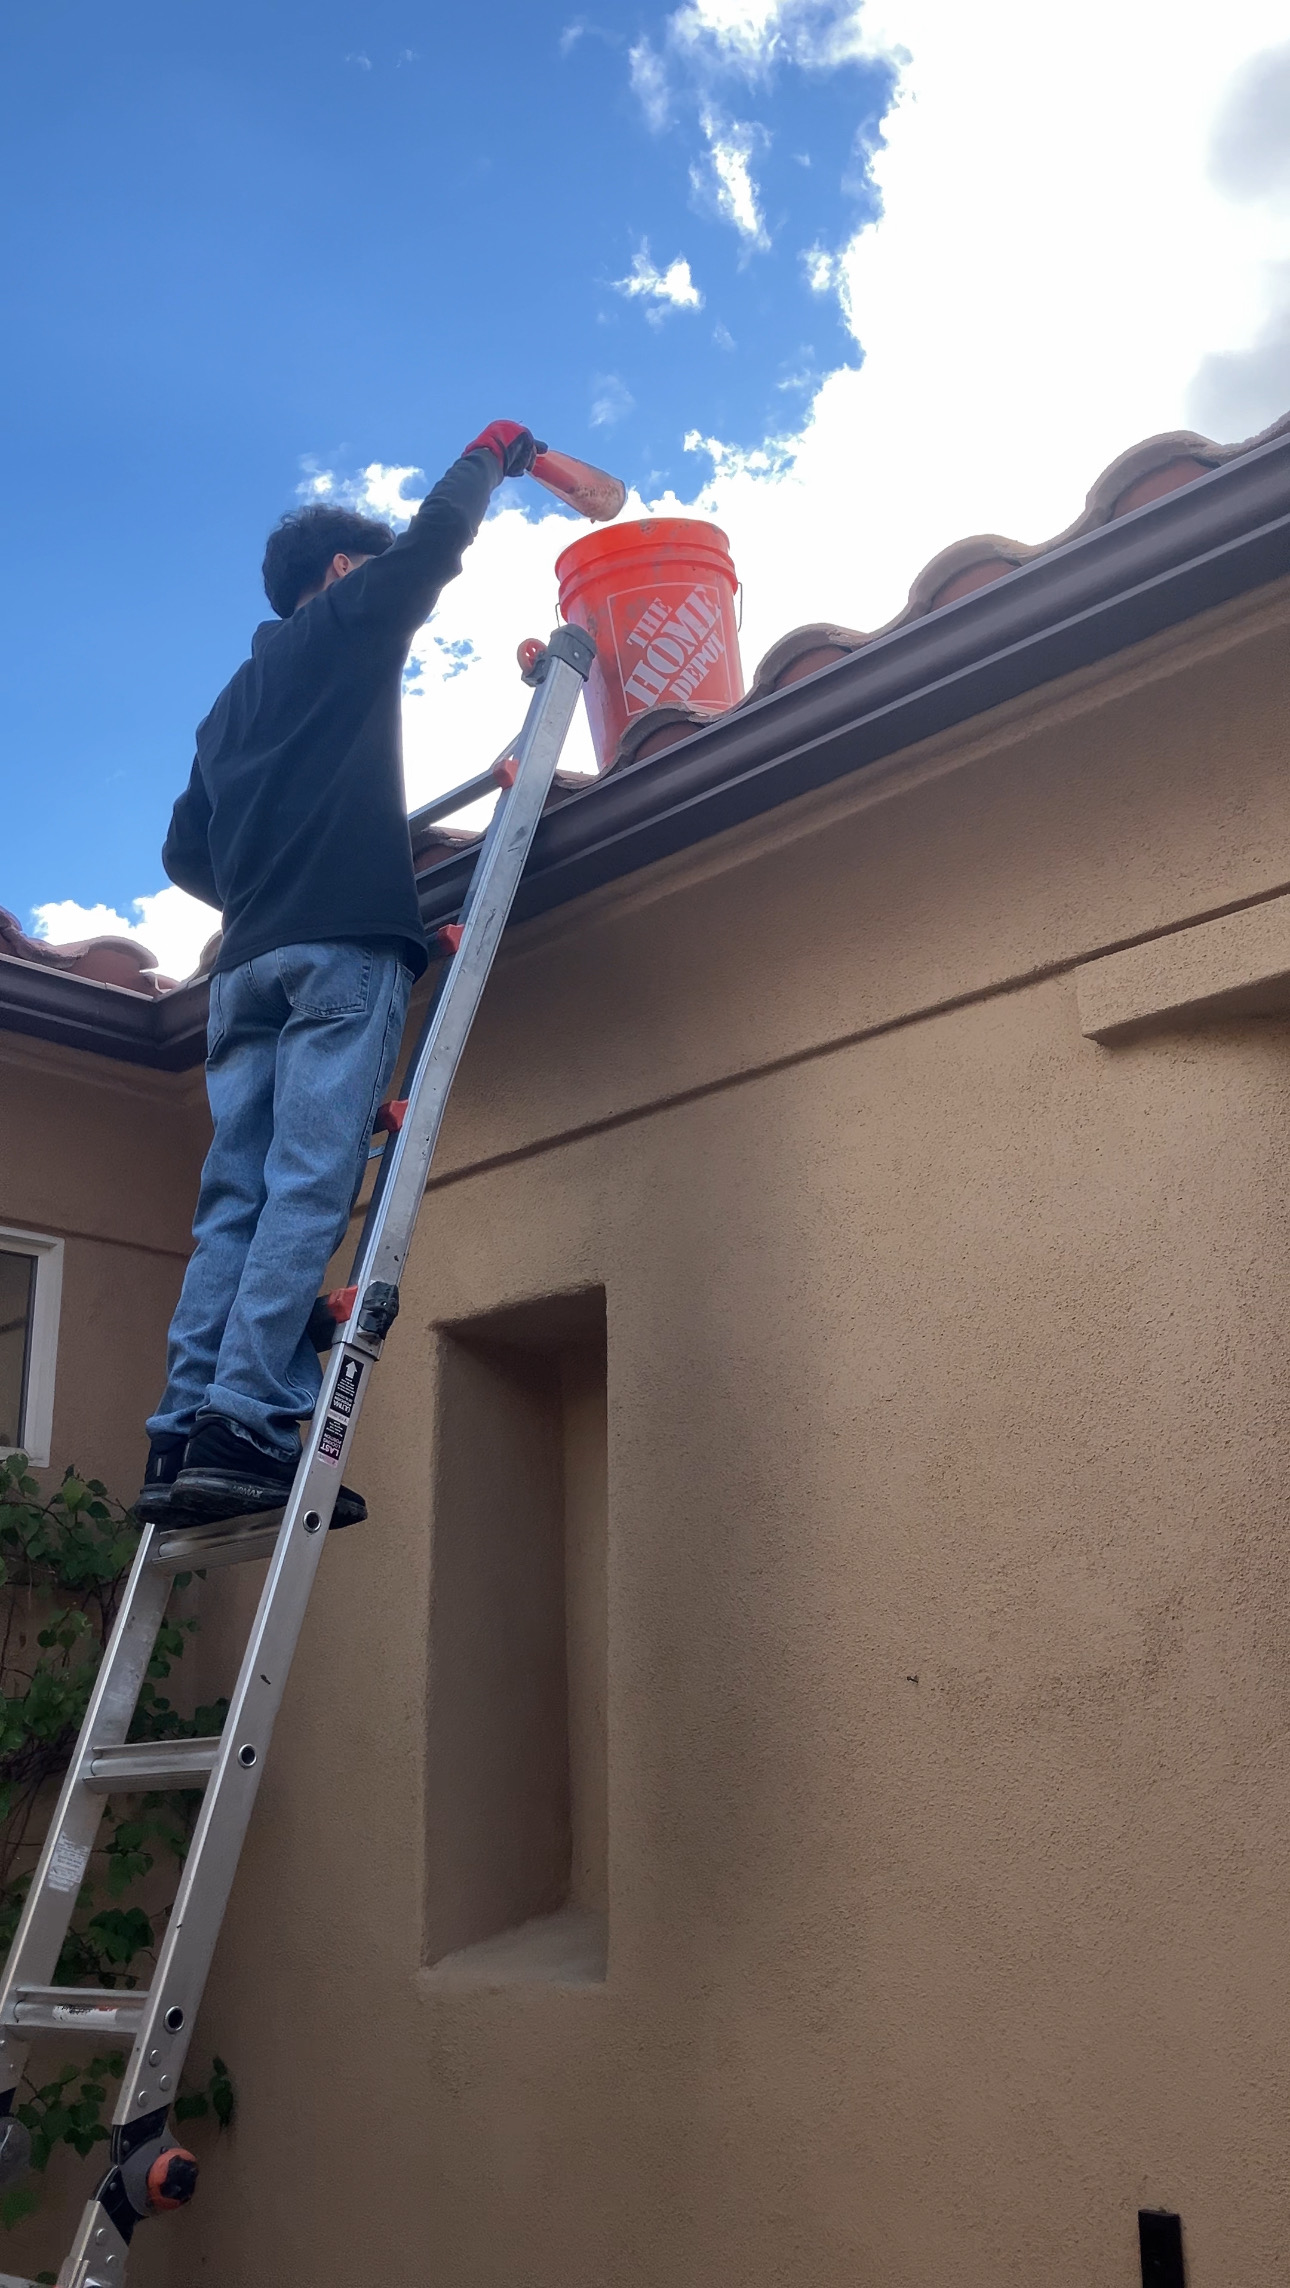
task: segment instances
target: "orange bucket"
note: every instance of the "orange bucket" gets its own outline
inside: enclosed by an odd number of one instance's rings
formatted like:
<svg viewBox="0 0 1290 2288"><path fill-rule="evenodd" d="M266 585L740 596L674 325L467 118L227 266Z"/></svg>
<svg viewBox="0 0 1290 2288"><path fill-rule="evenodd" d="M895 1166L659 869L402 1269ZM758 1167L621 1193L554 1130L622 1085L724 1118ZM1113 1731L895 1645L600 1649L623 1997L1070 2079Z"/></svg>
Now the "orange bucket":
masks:
<svg viewBox="0 0 1290 2288"><path fill-rule="evenodd" d="M610 763L628 721L654 706L683 705L714 715L728 709L744 695L735 610L737 579L725 534L713 525L694 520L661 518L617 525L586 535L563 552L556 563L561 614L592 637L597 657L585 691L593 742L601 769Z"/></svg>

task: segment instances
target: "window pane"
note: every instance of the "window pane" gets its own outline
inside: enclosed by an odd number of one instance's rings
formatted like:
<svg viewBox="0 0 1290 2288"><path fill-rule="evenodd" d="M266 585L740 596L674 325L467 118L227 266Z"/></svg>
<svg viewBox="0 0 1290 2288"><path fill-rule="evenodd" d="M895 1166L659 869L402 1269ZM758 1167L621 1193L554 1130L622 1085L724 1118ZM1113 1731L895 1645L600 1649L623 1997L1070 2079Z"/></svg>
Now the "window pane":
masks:
<svg viewBox="0 0 1290 2288"><path fill-rule="evenodd" d="M22 1421L36 1265L34 1256L0 1250L0 1447L22 1444Z"/></svg>

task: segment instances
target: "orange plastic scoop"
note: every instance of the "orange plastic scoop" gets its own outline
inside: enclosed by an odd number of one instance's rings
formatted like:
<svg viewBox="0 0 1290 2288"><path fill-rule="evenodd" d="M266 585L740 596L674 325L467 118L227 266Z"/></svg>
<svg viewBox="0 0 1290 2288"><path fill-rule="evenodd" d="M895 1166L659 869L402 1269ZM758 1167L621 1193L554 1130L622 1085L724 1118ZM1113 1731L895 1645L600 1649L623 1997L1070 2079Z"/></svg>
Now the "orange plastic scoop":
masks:
<svg viewBox="0 0 1290 2288"><path fill-rule="evenodd" d="M593 465L557 451L547 450L537 456L530 473L550 491L588 519L598 522L609 522L619 514L626 500L626 488L623 482Z"/></svg>

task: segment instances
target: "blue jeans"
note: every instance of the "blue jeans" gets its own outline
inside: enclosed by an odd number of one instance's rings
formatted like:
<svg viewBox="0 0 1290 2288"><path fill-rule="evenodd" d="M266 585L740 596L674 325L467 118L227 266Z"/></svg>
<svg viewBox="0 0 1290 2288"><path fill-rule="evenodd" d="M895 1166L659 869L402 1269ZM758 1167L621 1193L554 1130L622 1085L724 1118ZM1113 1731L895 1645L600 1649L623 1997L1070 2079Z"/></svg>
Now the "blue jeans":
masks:
<svg viewBox="0 0 1290 2288"><path fill-rule="evenodd" d="M394 1068L406 1015L412 977L396 953L348 941L285 946L211 979L206 1086L215 1127L193 1227L196 1243L170 1329L167 1388L147 1426L150 1436L191 1435L200 1416L219 1413L270 1452L292 1457L298 1449L298 1422L313 1411L321 1381L320 1360L303 1332L327 1264L342 1238L362 1178L375 1115Z"/></svg>

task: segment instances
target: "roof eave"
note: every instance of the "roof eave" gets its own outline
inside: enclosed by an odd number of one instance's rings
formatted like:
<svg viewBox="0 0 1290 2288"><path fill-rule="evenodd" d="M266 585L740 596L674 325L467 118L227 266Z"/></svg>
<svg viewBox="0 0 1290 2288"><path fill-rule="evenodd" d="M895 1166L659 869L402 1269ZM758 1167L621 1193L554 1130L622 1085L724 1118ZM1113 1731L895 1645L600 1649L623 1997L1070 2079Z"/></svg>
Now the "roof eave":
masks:
<svg viewBox="0 0 1290 2288"><path fill-rule="evenodd" d="M7 956L0 956L0 1028L156 1070L183 1070L200 1062L204 1056L208 989L206 982L182 985L159 999Z"/></svg>
<svg viewBox="0 0 1290 2288"><path fill-rule="evenodd" d="M1290 572L1290 438L1288 434L1211 474L1018 568L985 588L875 640L845 659L727 714L657 755L592 784L547 812L540 824L512 918L528 918L911 746ZM470 848L441 861L418 878L422 917L429 931L457 915L475 858Z"/></svg>
<svg viewBox="0 0 1290 2288"><path fill-rule="evenodd" d="M1290 434L1284 434L1166 496L1029 561L990 585L883 635L842 661L733 710L665 751L590 784L546 813L540 824L512 918L526 919L869 765L1290 573ZM0 957L0 1027L157 1069L178 1070L200 1063L205 1048L206 983L187 984L156 1000L11 959ZM456 918L476 859L474 844L419 875L421 913L428 931Z"/></svg>

